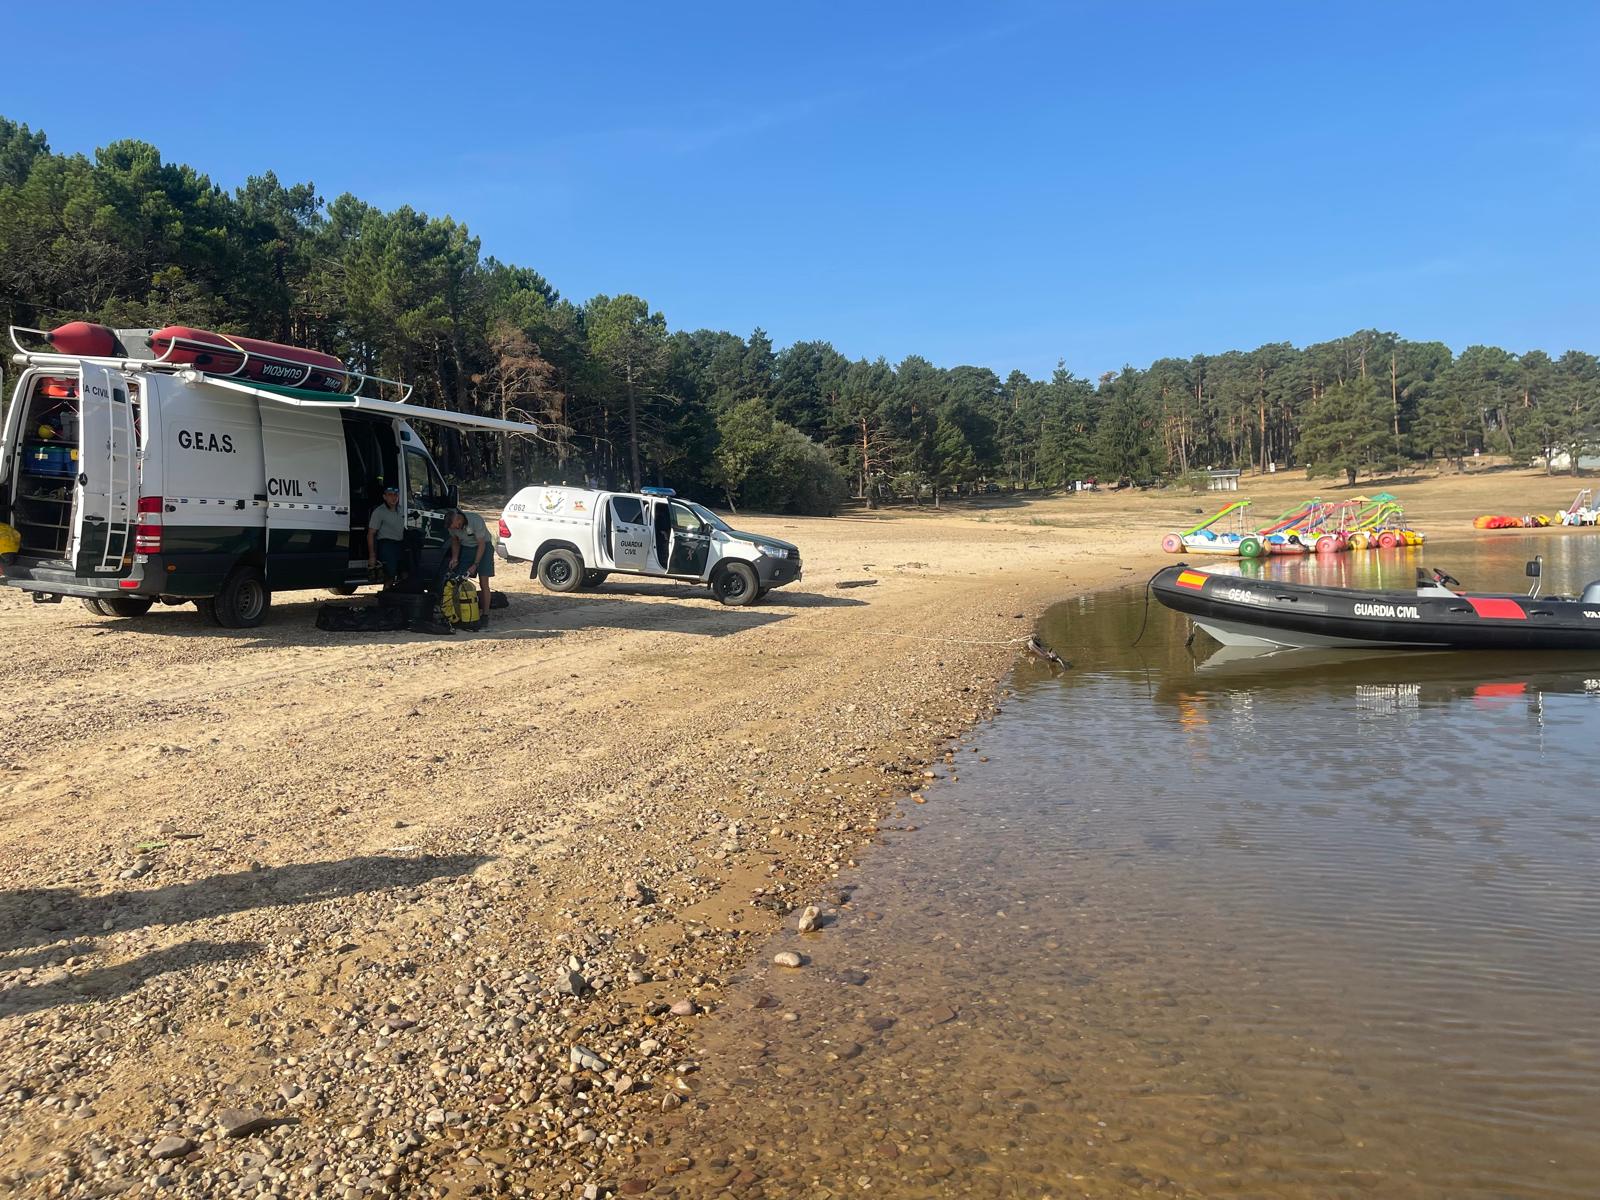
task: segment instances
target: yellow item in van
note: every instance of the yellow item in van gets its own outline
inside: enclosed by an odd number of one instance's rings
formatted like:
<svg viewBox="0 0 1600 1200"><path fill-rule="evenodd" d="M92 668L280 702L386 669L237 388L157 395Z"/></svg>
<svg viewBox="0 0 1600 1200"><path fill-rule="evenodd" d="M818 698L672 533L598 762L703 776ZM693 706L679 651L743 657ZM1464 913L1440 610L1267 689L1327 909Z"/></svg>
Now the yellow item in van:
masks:
<svg viewBox="0 0 1600 1200"><path fill-rule="evenodd" d="M21 537L17 530L5 523L0 523L0 554L15 554L21 549Z"/></svg>

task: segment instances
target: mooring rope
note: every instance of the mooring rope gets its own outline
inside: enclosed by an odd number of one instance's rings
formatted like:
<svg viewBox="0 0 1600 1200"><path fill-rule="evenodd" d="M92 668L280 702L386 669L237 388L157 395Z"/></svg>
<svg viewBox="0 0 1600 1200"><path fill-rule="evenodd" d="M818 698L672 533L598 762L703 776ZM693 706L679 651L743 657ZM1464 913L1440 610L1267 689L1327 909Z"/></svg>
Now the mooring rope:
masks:
<svg viewBox="0 0 1600 1200"><path fill-rule="evenodd" d="M1140 642L1147 628L1150 599L1150 590L1154 580L1166 567L1164 566L1152 575L1147 581L1144 588L1144 603L1140 629L1138 635L1130 645L1135 648ZM1178 567L1184 567L1185 563L1178 563Z"/></svg>

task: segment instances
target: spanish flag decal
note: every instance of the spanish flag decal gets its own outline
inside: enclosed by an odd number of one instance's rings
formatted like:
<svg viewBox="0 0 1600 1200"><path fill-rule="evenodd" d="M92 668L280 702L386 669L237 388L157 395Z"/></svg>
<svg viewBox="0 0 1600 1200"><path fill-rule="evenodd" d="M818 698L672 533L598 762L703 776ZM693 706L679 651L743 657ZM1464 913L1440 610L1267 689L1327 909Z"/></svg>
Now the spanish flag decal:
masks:
<svg viewBox="0 0 1600 1200"><path fill-rule="evenodd" d="M1198 590L1202 589L1207 579L1206 573L1185 570L1179 573L1175 581L1177 585Z"/></svg>

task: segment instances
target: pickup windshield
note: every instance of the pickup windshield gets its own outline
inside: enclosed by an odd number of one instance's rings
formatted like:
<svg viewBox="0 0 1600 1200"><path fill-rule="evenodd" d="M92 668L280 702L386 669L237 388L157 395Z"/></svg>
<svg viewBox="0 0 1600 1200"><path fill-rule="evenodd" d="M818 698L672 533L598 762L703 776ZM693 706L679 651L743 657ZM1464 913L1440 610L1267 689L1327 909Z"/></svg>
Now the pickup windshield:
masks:
<svg viewBox="0 0 1600 1200"><path fill-rule="evenodd" d="M681 501L705 522L715 528L724 532L734 532L723 520L710 510L696 503L688 501Z"/></svg>

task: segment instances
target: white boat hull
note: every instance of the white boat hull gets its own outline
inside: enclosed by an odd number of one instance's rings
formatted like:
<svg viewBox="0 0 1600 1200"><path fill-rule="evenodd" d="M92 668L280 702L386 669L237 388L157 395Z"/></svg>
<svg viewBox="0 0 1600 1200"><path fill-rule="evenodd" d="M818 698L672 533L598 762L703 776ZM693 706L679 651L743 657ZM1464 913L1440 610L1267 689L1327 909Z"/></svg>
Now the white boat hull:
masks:
<svg viewBox="0 0 1600 1200"><path fill-rule="evenodd" d="M1192 619L1194 624L1224 646L1263 648L1392 648L1392 643L1377 641L1343 638L1315 633L1266 628L1257 624L1247 624L1209 617Z"/></svg>

